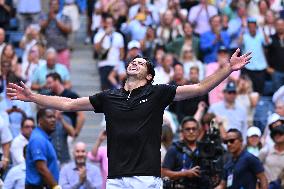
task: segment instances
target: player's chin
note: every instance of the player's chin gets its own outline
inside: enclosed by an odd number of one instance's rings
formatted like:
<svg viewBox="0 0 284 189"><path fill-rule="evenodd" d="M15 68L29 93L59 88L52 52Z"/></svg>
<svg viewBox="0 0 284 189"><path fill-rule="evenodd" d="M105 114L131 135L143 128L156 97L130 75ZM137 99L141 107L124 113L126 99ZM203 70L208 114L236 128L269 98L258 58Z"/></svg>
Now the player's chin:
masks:
<svg viewBox="0 0 284 189"><path fill-rule="evenodd" d="M50 128L51 131L55 131L56 127L56 124L51 124L49 128Z"/></svg>
<svg viewBox="0 0 284 189"><path fill-rule="evenodd" d="M136 70L129 70L128 69L127 74L131 76L132 75L137 75L139 72Z"/></svg>
<svg viewBox="0 0 284 189"><path fill-rule="evenodd" d="M235 152L235 148L233 147L229 147L228 145L228 150L230 153L234 153Z"/></svg>

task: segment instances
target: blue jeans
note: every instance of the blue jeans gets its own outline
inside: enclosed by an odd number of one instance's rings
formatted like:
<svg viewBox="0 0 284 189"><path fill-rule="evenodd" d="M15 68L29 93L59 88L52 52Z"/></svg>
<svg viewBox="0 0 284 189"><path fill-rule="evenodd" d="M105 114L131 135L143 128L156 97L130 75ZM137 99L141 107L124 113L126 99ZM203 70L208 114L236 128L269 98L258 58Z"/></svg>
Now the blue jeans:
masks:
<svg viewBox="0 0 284 189"><path fill-rule="evenodd" d="M284 86L284 72L275 71L272 75L272 80L273 88L274 92L279 89L283 84Z"/></svg>
<svg viewBox="0 0 284 189"><path fill-rule="evenodd" d="M133 176L131 177L124 177L113 179L107 179L106 188L107 189L161 189L162 187L162 182L161 178L152 176Z"/></svg>

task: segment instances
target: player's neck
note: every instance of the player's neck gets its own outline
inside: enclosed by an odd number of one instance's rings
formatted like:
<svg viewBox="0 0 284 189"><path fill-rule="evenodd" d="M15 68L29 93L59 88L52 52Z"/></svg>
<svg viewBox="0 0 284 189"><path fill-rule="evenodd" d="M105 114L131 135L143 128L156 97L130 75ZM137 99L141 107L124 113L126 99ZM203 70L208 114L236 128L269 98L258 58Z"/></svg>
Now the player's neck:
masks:
<svg viewBox="0 0 284 189"><path fill-rule="evenodd" d="M132 90L145 85L147 84L147 80L145 79L146 80L141 80L131 77L129 77L126 81L124 87L125 90L128 91L132 91Z"/></svg>

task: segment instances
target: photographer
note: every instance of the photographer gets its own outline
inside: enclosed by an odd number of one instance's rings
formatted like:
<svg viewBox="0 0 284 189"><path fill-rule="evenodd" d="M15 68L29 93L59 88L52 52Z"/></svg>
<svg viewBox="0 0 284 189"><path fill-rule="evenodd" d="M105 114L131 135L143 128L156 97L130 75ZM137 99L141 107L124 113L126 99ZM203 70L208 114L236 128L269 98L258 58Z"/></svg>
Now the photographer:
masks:
<svg viewBox="0 0 284 189"><path fill-rule="evenodd" d="M94 49L95 47L94 57L98 62L99 71L101 83L101 89L103 90L113 88L115 87L108 78L108 77L115 67L116 67L120 64L120 60L123 60L124 56L124 43L122 35L120 33L116 32L113 26L113 17L109 15L102 15L102 26L95 35L94 38Z"/></svg>
<svg viewBox="0 0 284 189"><path fill-rule="evenodd" d="M164 183L164 188L181 188L202 189L209 189L209 183L201 174L200 167L195 164L195 159L198 155L197 143L197 139L199 134L199 124L194 118L190 117L185 117L181 124L182 134L183 140L174 143L168 150L163 163L162 168L162 176L167 177L171 180Z"/></svg>

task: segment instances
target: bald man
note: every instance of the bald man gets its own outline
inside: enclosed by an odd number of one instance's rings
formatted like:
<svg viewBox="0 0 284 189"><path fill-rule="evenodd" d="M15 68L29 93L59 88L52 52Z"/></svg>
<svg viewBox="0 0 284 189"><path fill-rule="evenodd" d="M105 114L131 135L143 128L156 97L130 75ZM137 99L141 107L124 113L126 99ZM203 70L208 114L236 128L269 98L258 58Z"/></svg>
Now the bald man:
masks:
<svg viewBox="0 0 284 189"><path fill-rule="evenodd" d="M63 189L64 188L69 188L90 189L100 189L102 185L102 179L99 168L92 164L86 161L87 153L86 148L86 144L82 142L79 142L74 145L73 153L74 161L73 161L69 163L64 166L63 167L60 172L59 182Z"/></svg>

